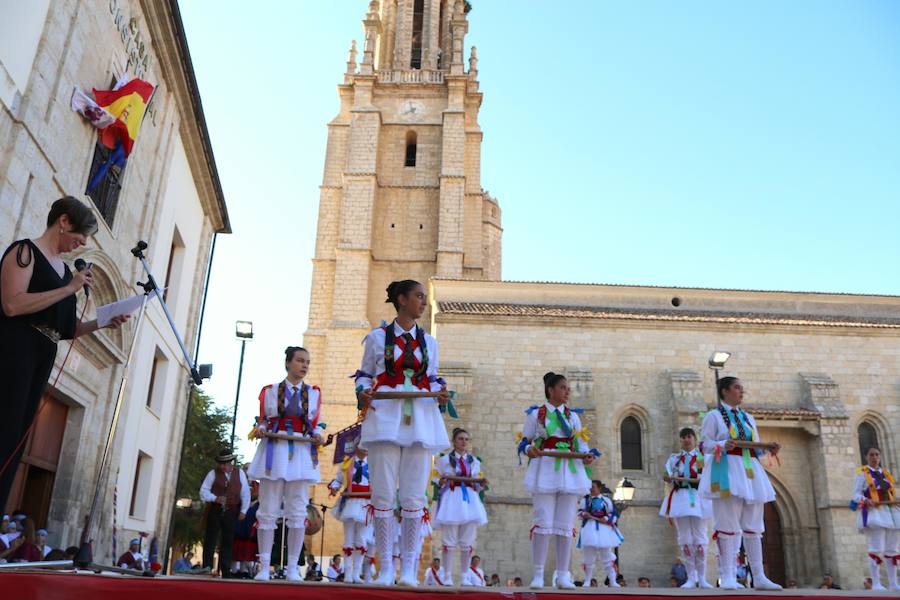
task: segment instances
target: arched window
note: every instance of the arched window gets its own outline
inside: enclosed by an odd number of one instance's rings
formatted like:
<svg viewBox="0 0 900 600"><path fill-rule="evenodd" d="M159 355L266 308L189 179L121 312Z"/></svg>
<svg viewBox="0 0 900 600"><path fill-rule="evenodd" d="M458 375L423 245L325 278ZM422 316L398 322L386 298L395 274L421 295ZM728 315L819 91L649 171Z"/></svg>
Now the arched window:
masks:
<svg viewBox="0 0 900 600"><path fill-rule="evenodd" d="M408 167L416 167L417 139L417 134L413 131L407 132L406 141L406 149L404 166Z"/></svg>
<svg viewBox="0 0 900 600"><path fill-rule="evenodd" d="M643 469L642 456L642 437L641 426L638 420L632 416L628 416L622 422L620 426L620 432L622 463L622 469L639 470Z"/></svg>
<svg viewBox="0 0 900 600"><path fill-rule="evenodd" d="M877 432L874 426L869 421L862 421L858 427L858 436L861 460L861 464L866 464L866 453L869 448L874 447L879 447L878 442Z"/></svg>

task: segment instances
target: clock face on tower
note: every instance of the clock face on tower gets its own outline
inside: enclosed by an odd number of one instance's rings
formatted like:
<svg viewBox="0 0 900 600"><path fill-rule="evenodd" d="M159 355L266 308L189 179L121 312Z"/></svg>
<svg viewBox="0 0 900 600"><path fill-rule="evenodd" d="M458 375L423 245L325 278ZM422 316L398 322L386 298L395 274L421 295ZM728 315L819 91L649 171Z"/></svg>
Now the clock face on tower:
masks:
<svg viewBox="0 0 900 600"><path fill-rule="evenodd" d="M401 104L400 111L400 116L406 120L413 120L421 118L424 116L425 107L423 103L417 100L406 100Z"/></svg>

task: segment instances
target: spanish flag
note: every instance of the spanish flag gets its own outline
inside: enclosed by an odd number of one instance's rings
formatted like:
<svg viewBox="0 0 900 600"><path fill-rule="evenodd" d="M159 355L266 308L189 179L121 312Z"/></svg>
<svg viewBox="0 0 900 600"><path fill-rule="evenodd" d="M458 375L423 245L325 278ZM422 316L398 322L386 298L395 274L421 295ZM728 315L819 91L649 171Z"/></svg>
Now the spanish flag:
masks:
<svg viewBox="0 0 900 600"><path fill-rule="evenodd" d="M100 131L100 140L103 145L111 149L115 148L116 142L120 141L126 157L129 155L138 134L146 108L154 91L154 86L143 80L135 78L112 90L93 90L97 104L113 116L116 121Z"/></svg>

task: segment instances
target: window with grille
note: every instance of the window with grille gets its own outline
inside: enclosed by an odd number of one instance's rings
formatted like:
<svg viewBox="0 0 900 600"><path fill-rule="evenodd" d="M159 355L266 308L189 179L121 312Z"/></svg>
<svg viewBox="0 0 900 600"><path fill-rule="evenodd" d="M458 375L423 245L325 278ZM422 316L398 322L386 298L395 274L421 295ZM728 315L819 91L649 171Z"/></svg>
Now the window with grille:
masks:
<svg viewBox="0 0 900 600"><path fill-rule="evenodd" d="M406 148L404 165L407 167L416 167L417 141L417 134L411 131L407 133L406 140Z"/></svg>
<svg viewBox="0 0 900 600"><path fill-rule="evenodd" d="M413 20L410 67L413 69L421 69L422 65L422 43L424 15L424 0L415 0L413 11Z"/></svg>
<svg viewBox="0 0 900 600"><path fill-rule="evenodd" d="M109 167L105 174L94 189L90 189L90 184L103 166L109 159L114 151L102 145L98 139L94 148L94 153L85 192L92 200L108 226L112 229L115 217L124 174L124 166L113 165Z"/></svg>

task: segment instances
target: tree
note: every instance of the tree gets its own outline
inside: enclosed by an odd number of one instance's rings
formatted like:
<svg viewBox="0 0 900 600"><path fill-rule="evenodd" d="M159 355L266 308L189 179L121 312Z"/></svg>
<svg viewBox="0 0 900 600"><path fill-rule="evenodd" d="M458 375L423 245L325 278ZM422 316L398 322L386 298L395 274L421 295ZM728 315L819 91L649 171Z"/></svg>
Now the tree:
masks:
<svg viewBox="0 0 900 600"><path fill-rule="evenodd" d="M199 488L206 475L214 465L214 460L220 449L229 447L231 417L228 408L214 406L212 398L203 393L198 387L192 387L191 398L187 426L185 433L176 498L191 498L197 506L199 499ZM197 509L191 508L180 508L175 510L172 545L183 551L202 541L204 533L200 526L204 508Z"/></svg>

